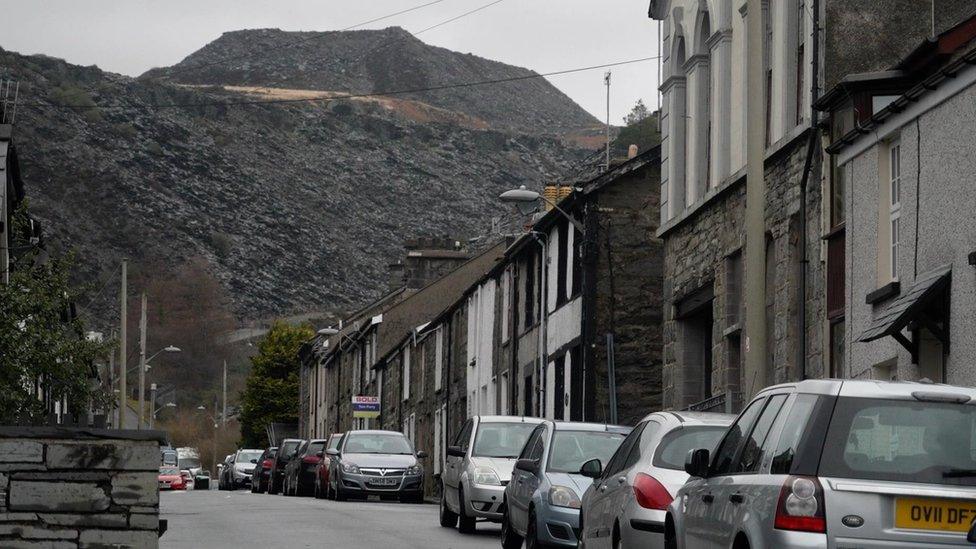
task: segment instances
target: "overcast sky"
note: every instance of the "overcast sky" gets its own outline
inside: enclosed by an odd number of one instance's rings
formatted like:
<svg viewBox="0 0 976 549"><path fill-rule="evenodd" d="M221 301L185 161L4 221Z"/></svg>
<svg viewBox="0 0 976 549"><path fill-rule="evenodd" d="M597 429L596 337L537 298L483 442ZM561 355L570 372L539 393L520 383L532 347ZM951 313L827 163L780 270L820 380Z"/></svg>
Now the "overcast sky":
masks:
<svg viewBox="0 0 976 549"><path fill-rule="evenodd" d="M431 1L419 0L30 0L5 3L0 21L0 47L27 54L41 53L65 59L70 62L134 76L150 68L174 64L226 31L248 28L280 28L286 30L336 30ZM507 0L418 37L428 43L545 72L640 58L657 55L657 23L647 18L648 0ZM617 125L639 97L652 109L657 105L657 61L612 68L611 119ZM605 120L606 100L602 69L549 78L552 83L597 117ZM491 0L443 0L435 5L360 28L380 28L397 25L414 32L486 4Z"/></svg>

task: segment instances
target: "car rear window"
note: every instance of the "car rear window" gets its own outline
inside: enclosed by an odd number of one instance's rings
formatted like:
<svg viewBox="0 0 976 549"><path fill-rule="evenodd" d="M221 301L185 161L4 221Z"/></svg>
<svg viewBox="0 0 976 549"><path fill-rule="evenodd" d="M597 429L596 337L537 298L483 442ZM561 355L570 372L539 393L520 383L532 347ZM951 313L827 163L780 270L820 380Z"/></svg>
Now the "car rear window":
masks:
<svg viewBox="0 0 976 549"><path fill-rule="evenodd" d="M976 486L976 406L951 403L924 402L855 398L839 398L833 413L821 461L820 475L835 477L921 483Z"/></svg>
<svg viewBox="0 0 976 549"><path fill-rule="evenodd" d="M655 467L677 470L683 470L686 458L689 452L696 449L707 449L712 453L719 441L727 430L729 426L695 426L672 430L663 437L656 450L652 462Z"/></svg>
<svg viewBox="0 0 976 549"><path fill-rule="evenodd" d="M314 442L310 444L308 449L306 453L308 455L316 455L320 452L323 452L325 447L325 442Z"/></svg>

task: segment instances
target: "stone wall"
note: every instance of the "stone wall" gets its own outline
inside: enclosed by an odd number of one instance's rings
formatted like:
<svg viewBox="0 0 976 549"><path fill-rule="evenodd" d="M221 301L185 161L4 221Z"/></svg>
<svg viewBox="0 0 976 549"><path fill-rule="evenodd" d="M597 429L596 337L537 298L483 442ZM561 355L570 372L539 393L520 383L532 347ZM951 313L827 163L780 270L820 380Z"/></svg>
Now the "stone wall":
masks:
<svg viewBox="0 0 976 549"><path fill-rule="evenodd" d="M86 430L55 427L0 427L0 547L9 548L158 548L159 510L158 476L160 464L160 444L165 441L165 434L155 431Z"/></svg>
<svg viewBox="0 0 976 549"><path fill-rule="evenodd" d="M593 358L590 362L595 371L593 421L607 421L608 399L606 333L614 333L614 350L617 392L618 424L633 425L649 413L661 409L662 345L661 327L662 323L663 243L655 234L659 225L660 196L659 187L660 164L653 162L640 169L622 176L593 195L593 200L586 215L593 218L587 227L595 254L595 266L589 271L595 275L594 310L591 316L595 325L592 342Z"/></svg>
<svg viewBox="0 0 976 549"><path fill-rule="evenodd" d="M768 325L769 370L767 379L743 379L742 372L745 309L740 277L744 252L745 177L730 181L716 190L683 221L665 230L664 307L664 364L663 387L665 408L681 409L713 396L725 394L729 403L727 410L738 410L743 398L767 385L799 378L797 316L798 312L799 278L802 261L799 245L800 211L800 185L807 151L806 140L802 134L768 158L765 166L766 192L765 214L771 285L768 289ZM823 370L822 325L824 302L823 263L821 259L821 192L820 161L814 158L806 192L807 250L806 326L807 336L805 355L807 377L818 377ZM691 350L686 346L695 344L687 322L678 318L677 307L685 300L709 294L712 319L710 345L712 362L710 390L699 392L689 378L698 374L687 360Z"/></svg>

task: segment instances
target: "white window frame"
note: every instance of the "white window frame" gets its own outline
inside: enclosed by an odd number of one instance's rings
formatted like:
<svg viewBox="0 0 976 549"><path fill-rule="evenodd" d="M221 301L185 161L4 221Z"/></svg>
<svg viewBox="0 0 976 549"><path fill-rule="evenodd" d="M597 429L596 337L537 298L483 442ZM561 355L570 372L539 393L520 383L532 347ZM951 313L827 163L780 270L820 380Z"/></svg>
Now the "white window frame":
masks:
<svg viewBox="0 0 976 549"><path fill-rule="evenodd" d="M901 145L900 140L895 140L889 143L888 152L888 160L889 224L889 272L891 280L895 281L899 279L898 266L901 235L901 193L902 183L901 160Z"/></svg>

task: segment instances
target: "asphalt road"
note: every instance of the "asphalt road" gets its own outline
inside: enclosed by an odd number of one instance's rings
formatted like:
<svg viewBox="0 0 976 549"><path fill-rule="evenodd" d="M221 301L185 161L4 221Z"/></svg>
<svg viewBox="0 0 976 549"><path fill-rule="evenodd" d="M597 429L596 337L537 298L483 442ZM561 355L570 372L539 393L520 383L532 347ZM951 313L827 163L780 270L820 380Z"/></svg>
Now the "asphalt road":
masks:
<svg viewBox="0 0 976 549"><path fill-rule="evenodd" d="M160 518L168 520L168 530L160 540L162 549L233 549L283 547L295 548L326 547L367 549L374 548L499 548L498 524L479 523L477 535L462 535L455 530L439 527L436 505L367 501L340 502L235 491L185 491L163 492L160 497Z"/></svg>

